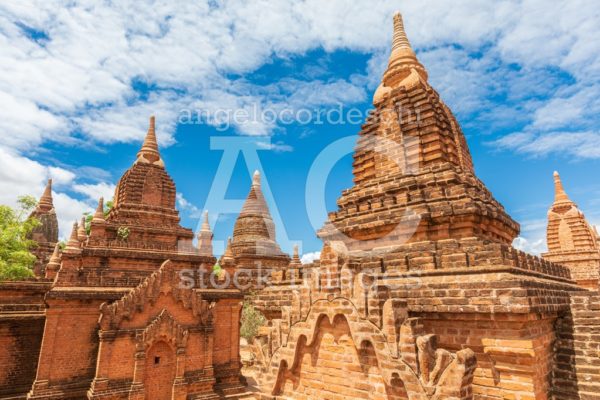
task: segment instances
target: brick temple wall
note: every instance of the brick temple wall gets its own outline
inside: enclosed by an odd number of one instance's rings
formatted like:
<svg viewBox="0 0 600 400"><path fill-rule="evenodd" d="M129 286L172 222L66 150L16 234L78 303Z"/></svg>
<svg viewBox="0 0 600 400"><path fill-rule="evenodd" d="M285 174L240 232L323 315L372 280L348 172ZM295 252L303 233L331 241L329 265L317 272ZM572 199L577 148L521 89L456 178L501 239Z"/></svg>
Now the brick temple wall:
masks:
<svg viewBox="0 0 600 400"><path fill-rule="evenodd" d="M547 395L549 388L553 354L554 332L554 318L546 318L532 319L531 315L527 316L512 315L440 314L419 314L427 331L438 335L439 345L451 351L457 351L463 348L470 348L476 353L477 365L473 381L473 400L517 399L524 400L541 400L548 399Z"/></svg>
<svg viewBox="0 0 600 400"><path fill-rule="evenodd" d="M48 310L37 377L35 384L35 396L30 398L43 398L48 395L64 392L64 398L80 398L84 396L95 373L98 348L98 322L99 308L103 300L99 299L95 300L88 299L79 301L66 301L62 299L48 299L50 306ZM46 387L46 381L51 385L52 389ZM46 378L40 380L40 376Z"/></svg>
<svg viewBox="0 0 600 400"><path fill-rule="evenodd" d="M51 284L47 282L8 282L0 284L0 398L23 398L30 389L35 378L45 321L44 312L45 308L43 297Z"/></svg>
<svg viewBox="0 0 600 400"><path fill-rule="evenodd" d="M560 318L556 323L557 339L555 345L555 353L553 376L553 400L600 400L600 294L596 292L574 294L571 298L571 311Z"/></svg>
<svg viewBox="0 0 600 400"><path fill-rule="evenodd" d="M288 372L280 394L281 398L289 397L300 400L318 399L339 400L349 399L394 400L408 399L405 389L401 387L392 388L385 384L377 360L374 349L370 343L361 347L352 340L346 318L336 318L331 325L326 317L318 326L319 333L311 344L304 343L299 346L298 351L300 355L298 365L292 371Z"/></svg>
<svg viewBox="0 0 600 400"><path fill-rule="evenodd" d="M239 386L240 382L240 370L241 366L240 353L240 341L239 330L241 314L241 303L240 299L222 299L217 302L216 308L213 313L214 317L214 343L212 359L216 381L215 390L217 393L227 395L229 388Z"/></svg>
<svg viewBox="0 0 600 400"><path fill-rule="evenodd" d="M30 389L35 377L44 326L44 316L28 317L0 318L0 371L0 398L15 396L24 396Z"/></svg>

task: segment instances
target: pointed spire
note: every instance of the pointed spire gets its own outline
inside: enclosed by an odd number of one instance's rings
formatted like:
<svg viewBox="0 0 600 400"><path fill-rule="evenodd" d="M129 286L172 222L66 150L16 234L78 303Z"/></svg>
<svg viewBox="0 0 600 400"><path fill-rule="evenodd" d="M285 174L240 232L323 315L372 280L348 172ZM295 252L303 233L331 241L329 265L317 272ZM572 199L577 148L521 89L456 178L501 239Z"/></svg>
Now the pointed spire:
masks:
<svg viewBox="0 0 600 400"><path fill-rule="evenodd" d="M80 248L80 243L78 239L78 223L74 222L70 237L66 245L65 250L65 251L69 250L79 250Z"/></svg>
<svg viewBox="0 0 600 400"><path fill-rule="evenodd" d="M297 267L301 266L301 261L299 255L299 247L296 243L293 248L293 253L292 258L290 264L291 267Z"/></svg>
<svg viewBox="0 0 600 400"><path fill-rule="evenodd" d="M53 204L52 191L52 179L48 179L47 184L43 193L38 203L37 208L38 211L47 212L54 208Z"/></svg>
<svg viewBox="0 0 600 400"><path fill-rule="evenodd" d="M77 237L80 242L84 242L87 238L86 225L86 216L82 217L81 221L78 227L77 233Z"/></svg>
<svg viewBox="0 0 600 400"><path fill-rule="evenodd" d="M142 163L148 163L157 165L164 166L160 155L156 136L155 127L155 117L151 115L150 119L149 126L145 139L141 148L137 155L137 162Z"/></svg>
<svg viewBox="0 0 600 400"><path fill-rule="evenodd" d="M209 216L208 211L205 211L203 215L203 222L201 230L207 232L211 232L211 230L209 222Z"/></svg>
<svg viewBox="0 0 600 400"><path fill-rule="evenodd" d="M289 266L289 271L286 272L287 279L291 280L293 282L297 282L301 277L300 269L302 268L302 264L299 255L299 248L296 243L293 248L293 255L290 261Z"/></svg>
<svg viewBox="0 0 600 400"><path fill-rule="evenodd" d="M427 81L428 75L423 65L419 62L406 34L402 16L398 11L393 18L394 31L393 34L392 47L387 70L384 74L382 85L384 87L395 88L399 86L405 86L412 85L421 80ZM382 97L382 93L378 93L376 100ZM378 91L383 91L383 88Z"/></svg>
<svg viewBox="0 0 600 400"><path fill-rule="evenodd" d="M202 226L197 236L198 240L198 250L201 255L212 256L213 254L213 248L212 244L213 234L209 224L208 211L205 211L204 214Z"/></svg>
<svg viewBox="0 0 600 400"><path fill-rule="evenodd" d="M234 262L235 261L234 256L232 249L232 238L228 236L227 244L224 252L222 256L221 257L221 264L226 265Z"/></svg>
<svg viewBox="0 0 600 400"><path fill-rule="evenodd" d="M53 253L50 258L47 268L53 269L56 270L53 267L60 265L60 244L56 242Z"/></svg>
<svg viewBox="0 0 600 400"><path fill-rule="evenodd" d="M252 178L252 184L249 193L235 222L233 235L234 239L233 244L233 253L237 257L243 254L263 254L275 256L283 256L284 254L276 243L275 226L261 188L261 177L259 171L255 171Z"/></svg>
<svg viewBox="0 0 600 400"><path fill-rule="evenodd" d="M60 269L61 258L60 257L60 244L56 243L54 250L47 265L45 269L45 278L52 279L56 276L56 272Z"/></svg>
<svg viewBox="0 0 600 400"><path fill-rule="evenodd" d="M411 46L405 31L403 20L402 16L400 12L396 12L393 18L394 24L394 29L392 45L392 52L396 51L402 48L407 48L412 50Z"/></svg>
<svg viewBox="0 0 600 400"><path fill-rule="evenodd" d="M569 198L564 189L559 173L556 170L554 173L555 196L555 201L554 199L555 204L560 203L571 202L570 198Z"/></svg>
<svg viewBox="0 0 600 400"><path fill-rule="evenodd" d="M104 208L104 202L103 197L100 197L99 199L97 208L93 216L92 223L105 223Z"/></svg>
<svg viewBox="0 0 600 400"><path fill-rule="evenodd" d="M247 198L244 204L240 213L240 216L251 215L260 215L265 217L271 220L271 217L266 201L262 192L261 183L261 177L259 171L254 171L252 179L252 184Z"/></svg>
<svg viewBox="0 0 600 400"><path fill-rule="evenodd" d="M228 237L227 241L227 245L224 254L224 256L228 256L233 257L233 254L231 249L232 243L232 237Z"/></svg>
<svg viewBox="0 0 600 400"><path fill-rule="evenodd" d="M254 186L256 186L260 187L261 183L261 179L260 172L257 170L256 169L253 175L252 182L253 187Z"/></svg>
<svg viewBox="0 0 600 400"><path fill-rule="evenodd" d="M60 243L56 243L55 247L54 248L53 254L51 255L50 262L59 262L60 260Z"/></svg>

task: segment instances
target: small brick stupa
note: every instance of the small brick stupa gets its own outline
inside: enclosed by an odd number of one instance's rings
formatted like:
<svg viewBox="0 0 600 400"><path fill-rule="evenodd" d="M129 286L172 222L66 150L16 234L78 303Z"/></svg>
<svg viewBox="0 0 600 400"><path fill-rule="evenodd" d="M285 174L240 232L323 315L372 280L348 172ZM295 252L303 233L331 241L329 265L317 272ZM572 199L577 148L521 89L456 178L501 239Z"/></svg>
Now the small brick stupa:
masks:
<svg viewBox="0 0 600 400"><path fill-rule="evenodd" d="M205 211L203 217L203 222L200 230L197 235L198 245L197 245L199 253L203 255L212 256L213 254L213 250L212 241L214 236L210 226L209 219L208 211Z"/></svg>
<svg viewBox="0 0 600 400"><path fill-rule="evenodd" d="M544 259L567 266L571 271L572 278L580 285L593 290L598 287L600 268L600 248L597 231L589 224L584 215L566 193L562 184L559 174L555 171L554 175L555 191L555 200L548 212L547 242L548 246L548 252L542 255Z"/></svg>
<svg viewBox="0 0 600 400"><path fill-rule="evenodd" d="M250 279L248 287L249 291L261 285L261 281L267 282L268 275L273 271L282 271L289 265L290 257L282 251L276 241L275 226L262 191L259 171L254 171L251 188L234 226L233 239L228 245L231 252L227 254L232 256L236 271L245 270L244 274Z"/></svg>
<svg viewBox="0 0 600 400"><path fill-rule="evenodd" d="M37 247L32 251L36 257L36 261L34 265L34 274L39 277L45 275L45 266L50 260L50 258L58 241L58 221L53 202L52 191L52 179L49 179L42 195L36 207L30 216L35 217L41 224L34 229L31 235L31 239L37 242Z"/></svg>

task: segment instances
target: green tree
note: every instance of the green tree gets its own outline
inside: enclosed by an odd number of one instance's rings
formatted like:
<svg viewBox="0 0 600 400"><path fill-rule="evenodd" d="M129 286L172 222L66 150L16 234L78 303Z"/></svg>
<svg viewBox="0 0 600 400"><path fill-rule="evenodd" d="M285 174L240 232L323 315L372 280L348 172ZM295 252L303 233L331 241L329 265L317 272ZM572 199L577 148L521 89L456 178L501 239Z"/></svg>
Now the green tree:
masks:
<svg viewBox="0 0 600 400"><path fill-rule="evenodd" d="M243 305L242 313L241 318L241 322L240 335L244 338L250 342L258 333L259 328L266 323L266 319L263 314L258 311L254 307L249 301L245 301Z"/></svg>
<svg viewBox="0 0 600 400"><path fill-rule="evenodd" d="M30 239L30 234L35 227L39 226L40 222L35 218L29 218L31 211L35 208L37 201L31 196L24 196L18 198L18 207L14 209L8 206L0 205L0 280L16 280L28 278L33 276L32 268L37 258L29 251L36 246L36 242Z"/></svg>

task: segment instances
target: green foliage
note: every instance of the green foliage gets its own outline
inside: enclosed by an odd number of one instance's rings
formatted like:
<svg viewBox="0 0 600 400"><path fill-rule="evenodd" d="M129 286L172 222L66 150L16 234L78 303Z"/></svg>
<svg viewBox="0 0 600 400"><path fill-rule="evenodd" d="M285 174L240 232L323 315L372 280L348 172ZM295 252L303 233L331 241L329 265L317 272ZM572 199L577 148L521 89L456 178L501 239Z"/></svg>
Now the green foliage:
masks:
<svg viewBox="0 0 600 400"><path fill-rule="evenodd" d="M91 222L93 218L93 216L91 213L87 212L86 211L83 215L85 216L85 221L84 219L85 225L85 230L87 235L89 235L91 231Z"/></svg>
<svg viewBox="0 0 600 400"><path fill-rule="evenodd" d="M115 201L111 200L104 203L104 215L106 218L114 206L114 202Z"/></svg>
<svg viewBox="0 0 600 400"><path fill-rule="evenodd" d="M216 263L213 267L213 273L214 273L216 277L220 278L220 277L223 272L223 270L219 263Z"/></svg>
<svg viewBox="0 0 600 400"><path fill-rule="evenodd" d="M33 276L32 268L37 258L29 251L36 246L35 241L29 239L32 230L41 223L35 218L27 218L37 203L36 199L30 196L23 196L18 199L18 207L14 209L8 206L0 205L0 280L15 280L24 279Z"/></svg>
<svg viewBox="0 0 600 400"><path fill-rule="evenodd" d="M125 241L128 239L130 232L129 228L127 227L121 226L120 228L119 226L117 233L117 237L121 240Z"/></svg>
<svg viewBox="0 0 600 400"><path fill-rule="evenodd" d="M19 206L18 211L18 217L22 220L26 219L29 214L34 210L37 204L37 200L35 197L28 195L24 196L20 196L17 201Z"/></svg>
<svg viewBox="0 0 600 400"><path fill-rule="evenodd" d="M240 335L244 338L250 342L258 333L258 328L266 323L266 318L257 310L254 307L249 301L245 301L243 305L241 320L241 324Z"/></svg>

